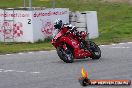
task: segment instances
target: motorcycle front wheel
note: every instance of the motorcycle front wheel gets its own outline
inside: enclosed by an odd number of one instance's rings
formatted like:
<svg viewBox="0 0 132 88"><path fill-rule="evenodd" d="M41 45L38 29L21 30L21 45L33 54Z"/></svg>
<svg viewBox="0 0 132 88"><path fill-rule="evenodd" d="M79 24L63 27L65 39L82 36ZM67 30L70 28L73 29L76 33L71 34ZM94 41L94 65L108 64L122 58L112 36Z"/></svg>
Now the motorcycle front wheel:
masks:
<svg viewBox="0 0 132 88"><path fill-rule="evenodd" d="M73 63L74 59L74 57L72 52L67 46L67 50L65 50L61 47L58 47L57 49L57 53L61 60L62 60L67 63Z"/></svg>
<svg viewBox="0 0 132 88"><path fill-rule="evenodd" d="M94 59L99 59L101 56L101 51L99 47L97 47L99 46L94 43L95 42L89 41L90 49L91 54L92 54L91 58Z"/></svg>

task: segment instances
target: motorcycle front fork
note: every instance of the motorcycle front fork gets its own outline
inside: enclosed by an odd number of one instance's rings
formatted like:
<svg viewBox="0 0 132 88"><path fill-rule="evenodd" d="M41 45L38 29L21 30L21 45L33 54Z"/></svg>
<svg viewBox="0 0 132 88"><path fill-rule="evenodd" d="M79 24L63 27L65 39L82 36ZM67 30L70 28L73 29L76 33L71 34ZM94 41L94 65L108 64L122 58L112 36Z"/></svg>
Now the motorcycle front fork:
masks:
<svg viewBox="0 0 132 88"><path fill-rule="evenodd" d="M65 50L67 50L67 47L65 43L63 46L64 51Z"/></svg>

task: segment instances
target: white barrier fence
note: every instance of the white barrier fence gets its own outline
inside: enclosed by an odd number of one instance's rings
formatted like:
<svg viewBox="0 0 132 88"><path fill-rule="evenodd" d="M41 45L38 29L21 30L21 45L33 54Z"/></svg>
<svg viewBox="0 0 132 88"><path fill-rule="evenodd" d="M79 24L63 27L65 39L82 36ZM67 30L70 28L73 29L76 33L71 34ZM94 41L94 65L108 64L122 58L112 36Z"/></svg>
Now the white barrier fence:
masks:
<svg viewBox="0 0 132 88"><path fill-rule="evenodd" d="M83 12L71 12L70 15L70 23L75 26L76 26L79 31L87 31L89 33L89 37L90 39L97 38L99 35L98 29L98 25L97 12L95 11L85 11Z"/></svg>
<svg viewBox="0 0 132 88"><path fill-rule="evenodd" d="M0 9L0 41L3 42L34 42L39 40L40 39L42 40L49 36L51 36L53 31L54 31L53 24L53 23L57 18L61 18L64 22L69 23L69 9L65 8L56 8L54 9L35 10L31 10L33 11L27 10L11 10L7 9L7 10Z"/></svg>
<svg viewBox="0 0 132 88"><path fill-rule="evenodd" d="M53 31L54 31L53 23L55 20L59 18L63 20L64 23L69 23L69 9L67 8L55 8L49 9L45 8L47 9L35 10L21 10L5 9L7 10L0 9L0 42L35 42L39 40L39 39L42 40L49 36L51 36ZM87 11L83 12L79 12L71 13L70 16L70 20L71 24L72 24L77 27L79 31L87 31L89 34L89 38L96 38L99 36L98 29L98 24L97 15L96 11Z"/></svg>

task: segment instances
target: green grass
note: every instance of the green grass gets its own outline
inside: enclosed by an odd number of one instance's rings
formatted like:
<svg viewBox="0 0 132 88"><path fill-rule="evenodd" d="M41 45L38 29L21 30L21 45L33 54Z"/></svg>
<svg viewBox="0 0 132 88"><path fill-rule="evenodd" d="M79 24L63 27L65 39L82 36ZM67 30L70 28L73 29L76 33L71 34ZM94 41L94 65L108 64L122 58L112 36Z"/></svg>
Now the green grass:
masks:
<svg viewBox="0 0 132 88"><path fill-rule="evenodd" d="M56 7L69 8L73 11L93 11L91 10L97 11L98 15L99 28L100 36L99 38L93 40L98 44L106 44L122 42L132 41L132 5L131 5L127 3L115 3L101 2L101 0L56 0ZM38 50L42 50L53 49L53 45L52 47L51 43L48 43L40 42L42 43L29 44L23 43L25 44L15 44L7 45L2 43L1 45L0 43L0 53L5 52L12 52L27 51ZM22 5L22 0L1 0L0 7L21 7ZM50 0L46 2L41 1L37 0L33 0L33 6L46 7L52 7L52 3L50 2L53 0ZM15 2L17 1L18 3L16 4ZM8 3L11 2L13 3ZM25 0L27 1L29 0ZM16 47L16 51L15 49ZM27 5L28 7L28 4Z"/></svg>
<svg viewBox="0 0 132 88"><path fill-rule="evenodd" d="M54 49L50 43L48 42L44 42L46 43L0 43L0 54L12 53L23 52L33 51L37 51L40 50L38 51L45 50L49 50Z"/></svg>

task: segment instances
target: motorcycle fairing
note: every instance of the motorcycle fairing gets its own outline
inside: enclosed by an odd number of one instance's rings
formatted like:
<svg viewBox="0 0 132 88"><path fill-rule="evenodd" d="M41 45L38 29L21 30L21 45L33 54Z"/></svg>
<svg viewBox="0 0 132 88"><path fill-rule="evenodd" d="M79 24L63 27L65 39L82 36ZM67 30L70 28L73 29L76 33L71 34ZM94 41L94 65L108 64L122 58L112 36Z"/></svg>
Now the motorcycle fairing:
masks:
<svg viewBox="0 0 132 88"><path fill-rule="evenodd" d="M87 51L85 51L85 50L80 48L80 42L78 42L78 41L73 39L69 37L62 37L60 40L60 42L63 42L71 46L74 50L74 52L73 53L75 58L78 59L82 58L83 60L84 54L87 58L90 54L91 56L91 53Z"/></svg>

